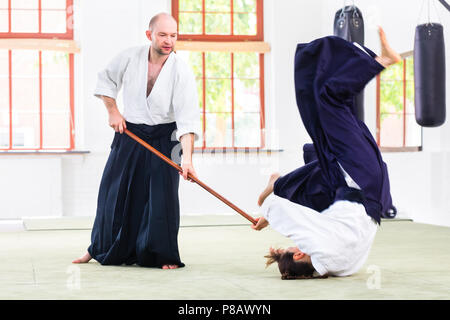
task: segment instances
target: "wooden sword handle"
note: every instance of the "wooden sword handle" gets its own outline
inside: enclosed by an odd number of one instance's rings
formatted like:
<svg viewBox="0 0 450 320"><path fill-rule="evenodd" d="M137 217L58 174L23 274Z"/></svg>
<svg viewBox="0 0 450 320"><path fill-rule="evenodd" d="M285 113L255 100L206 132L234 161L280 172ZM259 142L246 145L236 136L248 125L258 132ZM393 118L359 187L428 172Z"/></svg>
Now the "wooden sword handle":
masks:
<svg viewBox="0 0 450 320"><path fill-rule="evenodd" d="M195 182L207 191L213 195L226 204L241 215L248 220L254 225L258 222L252 217L239 208L228 200L222 196L205 184L195 177L188 173L188 178ZM159 157L164 161L173 167L177 170L182 173L183 172L182 168L173 161L157 150L140 138L138 137L127 129L124 129L124 133L125 133L133 139L155 154Z"/></svg>

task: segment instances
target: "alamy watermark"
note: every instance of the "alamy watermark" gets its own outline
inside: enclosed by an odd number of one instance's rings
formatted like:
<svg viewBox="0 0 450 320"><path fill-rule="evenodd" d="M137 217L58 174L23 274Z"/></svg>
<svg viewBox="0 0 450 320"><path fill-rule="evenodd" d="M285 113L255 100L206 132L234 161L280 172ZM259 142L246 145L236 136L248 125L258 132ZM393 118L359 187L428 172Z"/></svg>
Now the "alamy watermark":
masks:
<svg viewBox="0 0 450 320"><path fill-rule="evenodd" d="M366 282L367 288L370 290L376 290L381 289L381 269L379 266L375 265L369 265L367 268L366 273L369 273L370 275Z"/></svg>
<svg viewBox="0 0 450 320"><path fill-rule="evenodd" d="M70 274L66 280L66 287L70 290L80 290L81 288L81 270L78 266L74 265L70 265L66 270L66 274Z"/></svg>

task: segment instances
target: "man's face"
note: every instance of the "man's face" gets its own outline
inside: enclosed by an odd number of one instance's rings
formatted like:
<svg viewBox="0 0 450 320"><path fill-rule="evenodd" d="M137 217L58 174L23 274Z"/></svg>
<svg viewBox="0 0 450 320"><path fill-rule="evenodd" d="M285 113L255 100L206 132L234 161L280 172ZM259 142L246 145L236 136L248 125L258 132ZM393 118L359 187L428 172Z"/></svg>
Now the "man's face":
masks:
<svg viewBox="0 0 450 320"><path fill-rule="evenodd" d="M151 32L147 32L148 37L152 42L152 47L161 55L169 55L174 49L177 38L177 26L176 21L168 17L160 17L157 22L153 28L153 30L148 30Z"/></svg>

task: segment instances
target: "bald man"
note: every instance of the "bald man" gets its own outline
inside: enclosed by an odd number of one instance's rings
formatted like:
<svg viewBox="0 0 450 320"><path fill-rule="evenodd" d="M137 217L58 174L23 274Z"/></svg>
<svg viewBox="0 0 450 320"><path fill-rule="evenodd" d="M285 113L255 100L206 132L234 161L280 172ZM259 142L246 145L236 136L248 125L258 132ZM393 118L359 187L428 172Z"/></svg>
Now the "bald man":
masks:
<svg viewBox="0 0 450 320"><path fill-rule="evenodd" d="M177 240L179 225L179 209L178 190L180 174L188 181L188 174L196 175L192 161L194 140L198 139L200 123L197 92L195 79L192 70L173 52L177 38L177 23L173 17L166 13L159 13L151 19L146 35L151 44L130 48L117 55L98 75L98 80L94 95L104 101L109 117L109 125L115 132L110 154L105 167L100 185L96 217L91 236L91 243L85 255L72 263L87 263L93 258L103 265L137 264L142 266L166 269L173 269L184 266L180 259ZM154 147L180 165L184 171L180 173L123 133L126 128ZM123 86L123 115L119 112L116 102L117 94ZM179 152L181 143L182 161Z"/></svg>

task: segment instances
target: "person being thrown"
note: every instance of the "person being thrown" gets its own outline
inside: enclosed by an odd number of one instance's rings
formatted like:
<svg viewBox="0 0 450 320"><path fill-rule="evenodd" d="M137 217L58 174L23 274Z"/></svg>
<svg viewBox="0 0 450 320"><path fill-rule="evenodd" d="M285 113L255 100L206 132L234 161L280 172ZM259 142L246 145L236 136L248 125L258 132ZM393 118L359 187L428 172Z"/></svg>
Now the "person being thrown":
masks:
<svg viewBox="0 0 450 320"><path fill-rule="evenodd" d="M377 55L367 48L334 36L324 37L305 44L298 44L295 56L295 84L297 105L304 125L313 142L303 146L305 165L283 176L272 174L266 188L261 194L258 201L262 215L251 228L258 231L269 225L275 230L292 240L297 246L284 249L270 249L266 266L277 261L282 279L292 279L350 275L358 271L366 261L382 215L393 207L387 169L377 145L365 124L358 119L354 98L368 82L385 68L402 60L400 56L388 44L383 28L379 27L381 55Z"/></svg>

